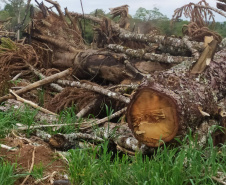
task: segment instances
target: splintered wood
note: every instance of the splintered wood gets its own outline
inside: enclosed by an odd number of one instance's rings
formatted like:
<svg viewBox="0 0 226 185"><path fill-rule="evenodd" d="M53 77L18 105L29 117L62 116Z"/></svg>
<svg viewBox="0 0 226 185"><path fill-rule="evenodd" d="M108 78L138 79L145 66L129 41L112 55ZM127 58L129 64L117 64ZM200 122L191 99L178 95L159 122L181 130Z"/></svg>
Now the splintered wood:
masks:
<svg viewBox="0 0 226 185"><path fill-rule="evenodd" d="M165 142L169 141L174 138L177 132L178 128L178 121L176 107L175 103L169 98L149 88L145 88L136 94L128 109L128 113L127 117L129 126L133 131L134 135L138 140L147 145L155 147L163 143L161 141L159 144L159 139Z"/></svg>

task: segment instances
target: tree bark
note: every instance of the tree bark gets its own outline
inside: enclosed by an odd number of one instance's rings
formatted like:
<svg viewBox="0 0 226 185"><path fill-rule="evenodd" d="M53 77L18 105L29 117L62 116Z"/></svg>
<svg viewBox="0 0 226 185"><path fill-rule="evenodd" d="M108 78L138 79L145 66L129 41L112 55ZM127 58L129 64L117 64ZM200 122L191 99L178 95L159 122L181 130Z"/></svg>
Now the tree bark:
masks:
<svg viewBox="0 0 226 185"><path fill-rule="evenodd" d="M206 47L201 55L199 59L194 66L191 71L192 74L197 74L203 72L206 67L207 66L208 66L210 61L212 60L214 55L216 51L217 45L218 47L218 42L216 40L212 40Z"/></svg>
<svg viewBox="0 0 226 185"><path fill-rule="evenodd" d="M118 84L119 83L125 79L128 79L141 80L144 76L140 73L135 72L124 63L127 57L123 54L119 54L107 51L87 50L83 50L85 51L73 55L67 60L63 62L62 63L63 59L64 58L60 59L61 56L57 56L59 60L58 60L53 63L53 67L64 69L69 67L73 67L74 69L73 74L80 79L87 79L93 81L102 81L104 80ZM137 64L140 62L138 61L134 61L133 64Z"/></svg>
<svg viewBox="0 0 226 185"><path fill-rule="evenodd" d="M222 10L226 12L226 4L218 3L217 4L217 8Z"/></svg>
<svg viewBox="0 0 226 185"><path fill-rule="evenodd" d="M226 50L225 50L215 56L215 60L211 62L207 69L203 73L198 76L190 75L191 63L184 62L164 72L158 72L151 75L150 81L144 81L132 99L127 110L127 121L135 136L141 143L156 147L163 143L158 141L160 139L165 142L170 142L176 135L185 136L189 128L193 131L204 121L219 115L218 110L218 101L224 98L226 94L226 73L225 75L226 67L225 56Z"/></svg>
<svg viewBox="0 0 226 185"><path fill-rule="evenodd" d="M96 92L97 92L104 95L109 97L120 101L126 103L126 104L130 102L130 99L118 93L111 91L100 86L91 85L86 83L83 83L75 81L60 80L56 81L61 84L66 85L73 87L77 87L82 88Z"/></svg>
<svg viewBox="0 0 226 185"><path fill-rule="evenodd" d="M226 4L226 0L218 0L216 1L222 2Z"/></svg>
<svg viewBox="0 0 226 185"><path fill-rule="evenodd" d="M183 61L194 61L195 59L191 57L172 56L165 54L145 53L147 52L143 49L138 50L134 50L129 48L124 47L124 46L114 44L110 44L106 47L109 49L113 50L117 52L122 52L126 54L131 57L140 58L144 59L145 60L150 60L154 62L156 61L157 62L171 64L171 63L175 64L176 63L180 63Z"/></svg>
<svg viewBox="0 0 226 185"><path fill-rule="evenodd" d="M125 30L121 28L117 25L111 21L111 27L113 31L117 33L119 38L123 40L129 40L147 43L147 42L154 43L158 43L159 45L159 49L164 50L165 53L175 54L176 53L178 54L180 51L180 49L183 53L183 49L189 50L188 49L186 45L182 39L164 36L162 35L148 35L133 33L129 31ZM81 18L85 18L93 21L101 25L102 23L103 25L103 20L97 17L85 14L86 15L75 13L71 13L71 15L77 17ZM202 51L204 47L203 42L199 42L191 41L194 49L195 47L198 51ZM177 51L175 53L175 50L179 50Z"/></svg>
<svg viewBox="0 0 226 185"><path fill-rule="evenodd" d="M71 69L67 69L67 70L61 72L48 77L44 79L33 83L19 90L15 91L15 93L19 95L24 93L41 86L47 84L51 83L52 82L57 80L58 79L68 75L71 74L72 70ZM0 103L8 99L13 99L14 97L13 95L9 94L7 95L6 95L2 97L0 97Z"/></svg>

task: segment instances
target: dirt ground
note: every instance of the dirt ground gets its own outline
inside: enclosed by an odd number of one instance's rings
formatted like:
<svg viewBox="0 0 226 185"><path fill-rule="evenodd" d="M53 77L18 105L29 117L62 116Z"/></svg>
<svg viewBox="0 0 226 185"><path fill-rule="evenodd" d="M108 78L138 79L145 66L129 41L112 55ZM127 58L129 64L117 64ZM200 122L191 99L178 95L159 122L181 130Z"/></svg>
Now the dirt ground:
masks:
<svg viewBox="0 0 226 185"><path fill-rule="evenodd" d="M6 149L1 148L0 151L0 157L9 162L14 163L16 162L18 164L17 173L20 174L25 173L23 172L28 172L32 163L32 154L35 147L34 164L34 165L39 166L41 163L44 168L43 175L43 177L50 175L54 172L58 172L54 176L54 180L63 179L63 177L66 173L66 162L58 155L54 151L54 150L49 147L48 143L46 143L39 138L34 136L32 136L29 140L34 144L32 145L28 142L19 138L8 137L6 138L1 140L1 143L5 144L5 145L13 147L17 147L19 149L16 151L10 151ZM27 180L25 184L28 185L32 185L38 179L34 179L31 175L28 180ZM41 184L50 185L50 178L48 178L48 179L37 184ZM15 185L17 185L21 184L25 177L18 179Z"/></svg>

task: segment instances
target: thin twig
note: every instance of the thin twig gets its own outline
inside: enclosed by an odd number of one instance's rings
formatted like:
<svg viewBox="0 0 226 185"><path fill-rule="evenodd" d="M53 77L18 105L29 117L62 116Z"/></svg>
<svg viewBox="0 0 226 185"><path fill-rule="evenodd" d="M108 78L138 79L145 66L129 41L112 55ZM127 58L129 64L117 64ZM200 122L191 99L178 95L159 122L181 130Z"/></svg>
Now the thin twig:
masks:
<svg viewBox="0 0 226 185"><path fill-rule="evenodd" d="M81 125L80 130L85 130L94 126L96 126L106 122L107 121L108 121L116 117L117 117L126 111L127 108L125 108L121 109L120 111L118 111L111 115L97 121L92 125L91 125L84 127L83 128Z"/></svg>
<svg viewBox="0 0 226 185"><path fill-rule="evenodd" d="M225 182L219 178L218 178L214 176L211 177L211 178L219 183L223 185L226 185L226 182Z"/></svg>
<svg viewBox="0 0 226 185"><path fill-rule="evenodd" d="M30 144L34 143L30 140L26 138L18 136L14 131L12 131L12 135L16 138L21 139L19 140L23 140Z"/></svg>
<svg viewBox="0 0 226 185"><path fill-rule="evenodd" d="M17 149L3 144L0 144L0 148L2 148L12 151L17 151Z"/></svg>
<svg viewBox="0 0 226 185"><path fill-rule="evenodd" d="M57 114L50 111L46 109L39 106L33 102L25 99L17 95L14 91L10 90L10 93L14 95L18 101L20 101L29 105L36 109L38 109L38 110L43 112L47 114L51 114L57 116Z"/></svg>
<svg viewBox="0 0 226 185"><path fill-rule="evenodd" d="M55 171L51 174L50 179L50 183L53 184L54 182L54 176L58 173Z"/></svg>
<svg viewBox="0 0 226 185"><path fill-rule="evenodd" d="M32 154L32 161L29 171L29 173L26 177L21 184L22 185L24 185L27 180L29 177L33 169L35 156L35 151L36 149L35 146Z"/></svg>
<svg viewBox="0 0 226 185"><path fill-rule="evenodd" d="M57 80L58 79L71 74L72 70L73 69L68 69L66 70L61 72L50 76L42 80L40 80L31 84L30 84L27 86L15 92L17 95L22 94L29 91L37 88L46 84L48 84L52 82ZM10 99L14 98L14 96L10 94L8 94L2 97L0 97L0 103L8 99Z"/></svg>
<svg viewBox="0 0 226 185"><path fill-rule="evenodd" d="M135 152L130 151L118 145L117 144L117 149L121 151L126 154L127 154L131 156L135 156Z"/></svg>
<svg viewBox="0 0 226 185"><path fill-rule="evenodd" d="M41 128L56 127L71 126L76 125L80 125L80 123L72 123L70 124L58 124L44 125L38 125L27 127L29 126L20 127L16 130L21 130L34 129Z"/></svg>
<svg viewBox="0 0 226 185"><path fill-rule="evenodd" d="M45 79L47 77L44 75L36 69L31 65L28 63L27 64L32 72L36 75L42 79ZM65 89L63 88L59 85L54 83L50 83L50 86L59 92L61 92Z"/></svg>
<svg viewBox="0 0 226 185"><path fill-rule="evenodd" d="M18 79L22 74L22 72L18 73L12 80L13 81Z"/></svg>
<svg viewBox="0 0 226 185"><path fill-rule="evenodd" d="M84 116L87 112L93 108L97 101L97 99L95 99L92 101L86 106L78 113L77 112L76 117L80 118Z"/></svg>
<svg viewBox="0 0 226 185"><path fill-rule="evenodd" d="M110 90L112 89L121 88L126 88L137 89L139 85L137 84L126 85L122 84L117 84L119 85L116 85L106 88Z"/></svg>
<svg viewBox="0 0 226 185"><path fill-rule="evenodd" d="M35 181L34 184L38 184L43 181L44 181L49 178L51 179L54 175L55 177L55 173L56 175L57 173L55 170L52 174L48 175L47 176L42 178Z"/></svg>

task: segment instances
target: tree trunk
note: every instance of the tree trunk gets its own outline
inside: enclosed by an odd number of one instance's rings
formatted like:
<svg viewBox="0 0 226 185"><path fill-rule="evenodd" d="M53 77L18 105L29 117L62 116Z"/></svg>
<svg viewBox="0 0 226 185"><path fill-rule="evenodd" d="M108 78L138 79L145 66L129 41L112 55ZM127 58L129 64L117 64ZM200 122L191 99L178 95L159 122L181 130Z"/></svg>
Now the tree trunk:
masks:
<svg viewBox="0 0 226 185"><path fill-rule="evenodd" d="M218 101L224 98L226 94L226 64L225 60L226 56L226 49L216 55L215 60L211 62L207 70L198 76L192 76L189 71L191 67L191 63L182 63L174 67L167 71L154 73L150 78L152 80L143 82L141 86L135 94L130 103L127 110L127 121L135 136L140 142L150 146L156 147L164 142L159 143L159 139L165 142L171 141L176 135L183 136L187 134L189 127L192 131L196 130L199 125L208 118L214 118L215 116L219 116L218 109Z"/></svg>
<svg viewBox="0 0 226 185"><path fill-rule="evenodd" d="M145 59L143 60L147 60L156 61L162 63L179 63L183 61L194 61L195 59L191 57L173 56L165 54L145 53L147 52L143 49L135 50L119 45L113 44L109 44L107 47L107 48L118 52L122 52L126 54L131 57L140 58Z"/></svg>
<svg viewBox="0 0 226 185"><path fill-rule="evenodd" d="M74 74L77 78L89 80L97 82L104 82L105 84L112 83L116 84L119 83L125 79L135 80L133 81L141 80L143 76L137 66L139 66L144 73L148 73L157 70L167 69L171 67L171 64L164 64L154 65L150 62L144 63L144 61L138 61L141 59L133 59L129 67L125 62L125 60L129 60L125 54L120 54L111 52L105 49L99 50L87 49L83 42L79 31L76 26L76 20L71 16L70 12L66 11L66 15L68 16L71 21L71 25L65 24L65 20L53 12L49 12L48 16L41 16L41 12L38 13L33 20L36 24L29 28L32 30L32 39L35 40L34 47L39 55L43 62L46 62L46 50L41 49L46 47L48 44L48 49L51 53L49 67L54 67L63 70L70 67L74 68ZM47 0L53 3L54 6L58 6L55 2ZM171 57L165 56L162 61ZM145 64L145 70L142 69ZM44 43L44 47L38 47L43 45ZM56 21L58 26L56 28ZM147 69L152 69L150 70L144 71ZM134 70L130 67L133 66ZM43 64L44 67L47 64Z"/></svg>
<svg viewBox="0 0 226 185"><path fill-rule="evenodd" d="M217 8L222 10L226 12L226 4L218 3L217 4Z"/></svg>
<svg viewBox="0 0 226 185"><path fill-rule="evenodd" d="M126 58L125 55L121 54L113 53L106 51L89 50L85 50L76 55L71 53L71 58L68 57L67 60L62 61L61 57L66 57L62 53L55 56L59 59L53 62L53 67L64 69L69 67L73 67L74 69L73 74L80 79L87 79L93 81L101 81L105 80L106 81L115 83L119 83L125 79L128 79L141 80L143 76L139 74L138 74L127 67L127 66L124 62Z"/></svg>
<svg viewBox="0 0 226 185"><path fill-rule="evenodd" d="M161 51L167 53L180 55L178 54L181 53L183 54L187 52L186 51L190 52L183 40L179 38L169 37L161 35L151 35L139 34L132 32L126 30L119 27L119 26L115 24L111 21L111 28L117 35L120 39L124 40L128 40L147 43L147 42L152 43L158 43L159 46L158 46ZM71 13L71 15L72 15L79 18L85 18L93 21L101 25L105 22L101 19L100 18L89 15L85 15L76 13ZM197 49L198 51L202 51L204 47L204 46L203 42L199 42L191 41L193 47Z"/></svg>

